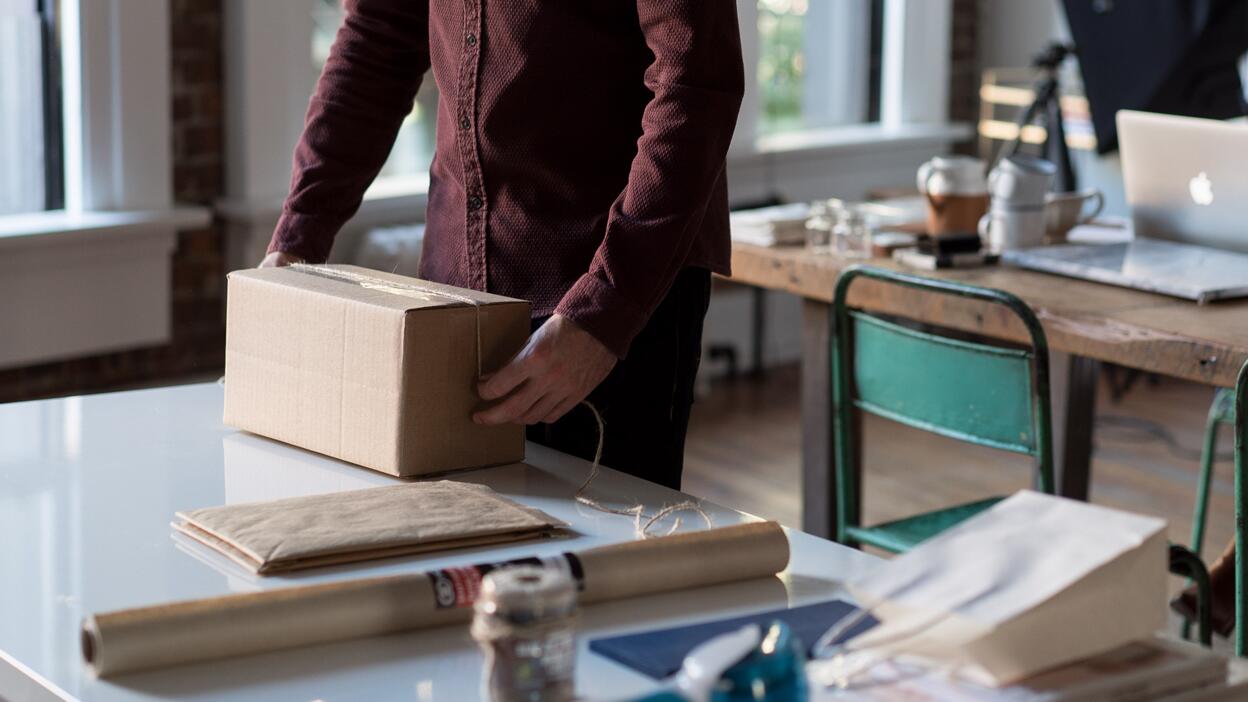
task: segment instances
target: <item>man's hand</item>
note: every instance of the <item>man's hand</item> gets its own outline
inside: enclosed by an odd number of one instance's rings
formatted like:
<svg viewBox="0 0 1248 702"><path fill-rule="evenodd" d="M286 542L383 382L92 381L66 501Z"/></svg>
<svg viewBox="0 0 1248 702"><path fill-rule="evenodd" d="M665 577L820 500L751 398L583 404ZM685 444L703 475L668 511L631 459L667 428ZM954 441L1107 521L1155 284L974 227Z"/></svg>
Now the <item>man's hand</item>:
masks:
<svg viewBox="0 0 1248 702"><path fill-rule="evenodd" d="M275 267L282 267L297 263L304 263L303 259L294 255L279 251L275 251L266 255L264 259L259 264L258 268Z"/></svg>
<svg viewBox="0 0 1248 702"><path fill-rule="evenodd" d="M583 400L609 373L617 361L616 356L594 337L564 317L555 314L531 336L523 349L504 367L481 382L478 387L479 395L486 401L503 400L488 409L475 413L472 418L477 423L491 425L509 423L533 424L556 421Z"/></svg>

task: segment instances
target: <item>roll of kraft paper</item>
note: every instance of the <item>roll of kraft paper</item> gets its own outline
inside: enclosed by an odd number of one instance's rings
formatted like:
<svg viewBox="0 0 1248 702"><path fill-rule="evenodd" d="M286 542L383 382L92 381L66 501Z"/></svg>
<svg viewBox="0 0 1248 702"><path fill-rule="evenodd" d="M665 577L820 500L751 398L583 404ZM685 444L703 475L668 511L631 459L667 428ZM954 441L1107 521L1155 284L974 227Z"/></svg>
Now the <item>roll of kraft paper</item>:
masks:
<svg viewBox="0 0 1248 702"><path fill-rule="evenodd" d="M611 545L542 559L534 558L412 574L285 588L96 614L85 619L81 633L84 659L100 677L194 662L467 622L484 574L510 564L536 564L567 569L579 583L581 604L585 604L772 576L787 568L790 547L783 529L774 522L759 522Z"/></svg>

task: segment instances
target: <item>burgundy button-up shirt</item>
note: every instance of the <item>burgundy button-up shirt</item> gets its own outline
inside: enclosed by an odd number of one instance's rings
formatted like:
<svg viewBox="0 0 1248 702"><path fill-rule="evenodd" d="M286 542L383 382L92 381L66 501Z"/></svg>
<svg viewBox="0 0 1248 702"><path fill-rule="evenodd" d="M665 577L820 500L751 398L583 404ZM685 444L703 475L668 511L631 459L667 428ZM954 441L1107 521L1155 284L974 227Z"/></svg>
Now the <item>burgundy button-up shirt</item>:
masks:
<svg viewBox="0 0 1248 702"><path fill-rule="evenodd" d="M743 92L743 71L735 2L723 0L345 0L346 16L310 104L303 135L295 153L291 190L269 248L323 262L339 229L357 210L365 190L383 164L429 66L440 91L421 277L530 300L536 317L559 313L573 320L622 357L682 268L697 266L728 274L730 259L725 159Z"/></svg>

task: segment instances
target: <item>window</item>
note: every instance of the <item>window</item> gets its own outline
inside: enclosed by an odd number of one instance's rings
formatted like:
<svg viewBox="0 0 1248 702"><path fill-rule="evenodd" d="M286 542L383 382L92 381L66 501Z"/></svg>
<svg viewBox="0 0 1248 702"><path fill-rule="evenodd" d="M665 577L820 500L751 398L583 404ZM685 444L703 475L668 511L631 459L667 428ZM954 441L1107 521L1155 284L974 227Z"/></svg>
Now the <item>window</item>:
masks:
<svg viewBox="0 0 1248 702"><path fill-rule="evenodd" d="M875 121L879 119L879 93L883 0L757 0L757 20L759 113L757 117L757 132L759 136ZM743 23L742 32L753 29Z"/></svg>
<svg viewBox="0 0 1248 702"><path fill-rule="evenodd" d="M755 32L756 37L743 36L743 44L758 46L756 73L759 98L755 134L762 136L878 121L880 112L880 75L884 0L748 0L757 5L757 13L742 12L742 33ZM437 94L433 79L426 77L412 112L405 120L380 178L405 178L426 173L433 155ZM313 17L312 60L319 76L343 16L340 0L311 0Z"/></svg>
<svg viewBox="0 0 1248 702"><path fill-rule="evenodd" d="M434 154L437 92L432 76L427 75L417 96L413 111L405 118L388 159L379 175L379 179L397 179L422 178L427 172ZM313 66L318 76L328 57L336 32L344 17L341 0L312 0L313 26L312 53Z"/></svg>
<svg viewBox="0 0 1248 702"><path fill-rule="evenodd" d="M56 40L55 3L51 0L0 0L0 215L55 209L61 206L60 110L59 51Z"/></svg>

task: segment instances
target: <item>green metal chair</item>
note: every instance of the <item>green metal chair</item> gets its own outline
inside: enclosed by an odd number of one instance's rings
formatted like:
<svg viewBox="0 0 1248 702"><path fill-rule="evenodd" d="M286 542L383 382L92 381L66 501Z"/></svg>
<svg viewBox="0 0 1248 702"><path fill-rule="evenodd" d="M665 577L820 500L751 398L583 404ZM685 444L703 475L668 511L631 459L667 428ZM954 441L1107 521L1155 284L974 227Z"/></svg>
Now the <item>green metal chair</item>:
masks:
<svg viewBox="0 0 1248 702"><path fill-rule="evenodd" d="M1235 405L1236 420L1234 469L1235 527L1236 548L1235 569L1235 607L1236 627L1234 635L1235 652L1237 656L1245 656L1248 646L1248 604L1245 597L1248 592L1248 557L1244 554L1248 544L1248 486L1245 482L1244 472L1248 467L1248 362L1241 369L1237 377Z"/></svg>
<svg viewBox="0 0 1248 702"><path fill-rule="evenodd" d="M856 409L951 438L1031 456L1036 462L1035 488L1054 494L1047 342L1042 327L1028 305L1006 292L859 265L845 270L837 282L833 307L832 380L833 428L836 445L835 471L838 499L837 541L853 545L866 544L898 553L994 505L1005 497L994 497L871 526L861 525L858 511L861 490L853 470L857 438L853 430L853 413ZM902 326L865 311L850 308L847 302L851 285L861 277L924 291L986 301L1006 307L1021 321L1031 339L1030 348L1015 348L964 340Z"/></svg>
<svg viewBox="0 0 1248 702"><path fill-rule="evenodd" d="M1234 426L1235 439L1234 462L1234 486L1236 557L1235 617L1236 625L1233 639L1236 655L1243 656L1248 652L1248 633L1244 620L1248 613L1248 605L1245 601L1248 590L1248 563L1244 551L1245 537L1248 532L1248 490L1243 473L1248 464L1248 437L1248 411L1244 408L1248 399L1248 362L1240 370L1235 389L1219 389L1209 411L1203 445L1190 550L1199 555L1203 550L1208 512L1209 494L1218 443L1218 431L1222 425Z"/></svg>
<svg viewBox="0 0 1248 702"><path fill-rule="evenodd" d="M847 268L837 281L833 307L832 374L833 428L836 445L835 470L838 505L837 541L854 546L868 544L897 554L1000 502L1002 495L870 526L860 524L860 487L853 470L858 438L854 431L853 413L856 409L951 438L1031 456L1036 461L1035 488L1054 494L1048 352L1044 331L1031 309L1017 296L1001 291L865 266ZM863 277L928 292L981 300L1006 307L1021 321L1031 339L1030 348L1007 347L959 339L902 326L848 305L848 291L855 280ZM1201 643L1211 645L1209 575L1201 559L1183 546L1170 545L1169 572L1190 578L1198 587L1198 622ZM1244 431L1237 433L1237 466L1240 459ZM1241 594L1245 562L1239 558Z"/></svg>
<svg viewBox="0 0 1248 702"><path fill-rule="evenodd" d="M1210 487L1217 453L1219 428L1224 425L1235 426L1235 391L1228 389L1219 389L1210 407L1205 430L1197 488L1196 505L1194 513L1190 549L1198 554L1203 552Z"/></svg>

